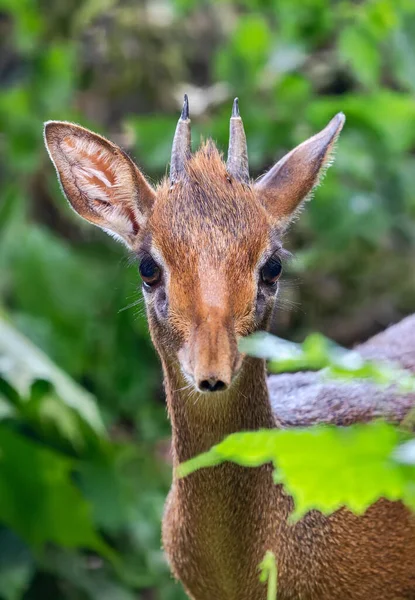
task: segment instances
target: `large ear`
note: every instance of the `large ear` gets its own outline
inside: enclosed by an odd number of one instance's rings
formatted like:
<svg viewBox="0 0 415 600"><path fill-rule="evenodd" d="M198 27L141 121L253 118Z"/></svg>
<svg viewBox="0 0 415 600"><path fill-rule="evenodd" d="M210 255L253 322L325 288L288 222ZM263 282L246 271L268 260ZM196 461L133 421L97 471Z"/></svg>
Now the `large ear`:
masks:
<svg viewBox="0 0 415 600"><path fill-rule="evenodd" d="M154 199L155 193L133 162L119 147L100 136L74 124L49 120L45 125L45 143L61 184L64 193L70 204L79 215L102 228L125 243L129 248L133 247L138 235L143 229Z"/></svg>
<svg viewBox="0 0 415 600"><path fill-rule="evenodd" d="M322 131L301 144L285 156L269 171L256 182L255 187L259 194L261 199L271 216L283 226L287 224L301 204L309 195L318 183L322 175L330 165L334 146L345 121L344 113L338 113Z"/></svg>

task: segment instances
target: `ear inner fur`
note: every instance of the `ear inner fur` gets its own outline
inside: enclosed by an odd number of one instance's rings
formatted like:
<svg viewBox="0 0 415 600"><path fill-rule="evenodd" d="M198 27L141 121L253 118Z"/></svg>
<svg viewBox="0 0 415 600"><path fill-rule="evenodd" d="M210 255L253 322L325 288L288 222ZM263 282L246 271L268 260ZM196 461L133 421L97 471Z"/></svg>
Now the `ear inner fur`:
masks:
<svg viewBox="0 0 415 600"><path fill-rule="evenodd" d="M47 122L45 126L45 142L52 161L55 167L64 193L74 210L87 220L99 226L122 241L129 247L133 247L139 231L142 231L154 199L154 192L141 173L131 160L119 147L102 137L74 124L62 122Z"/></svg>
<svg viewBox="0 0 415 600"><path fill-rule="evenodd" d="M271 216L282 225L286 225L291 219L301 205L309 196L318 183L331 163L334 146L344 124L345 118L343 114L339 112L322 131L304 142L286 155L255 183L255 187L261 199Z"/></svg>

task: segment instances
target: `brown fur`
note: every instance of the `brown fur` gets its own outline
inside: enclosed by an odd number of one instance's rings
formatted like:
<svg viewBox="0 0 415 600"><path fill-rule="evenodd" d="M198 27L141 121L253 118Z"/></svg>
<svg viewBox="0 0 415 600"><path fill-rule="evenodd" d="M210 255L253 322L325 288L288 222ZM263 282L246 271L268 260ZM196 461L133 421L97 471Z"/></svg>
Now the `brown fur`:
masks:
<svg viewBox="0 0 415 600"><path fill-rule="evenodd" d="M166 180L152 193L141 175L132 183L130 161L100 137L68 124L48 124L46 140L69 201L81 215L120 236L139 257L150 253L164 274L159 284L145 293L151 336L162 360L169 416L172 424L173 458L174 465L203 452L232 432L277 427L290 421L283 415L276 418L270 405L264 361L240 355L237 344L239 337L267 326L277 291L261 282L261 268L271 255L280 252L282 228L317 181L344 120L335 118L326 129L291 153L257 185L240 183L229 174L214 144L209 142L186 163L184 174L172 185ZM278 563L278 600L393 600L415 599L415 529L413 516L399 503L380 501L359 518L342 509L328 518L313 510L294 526L286 522L293 503L281 487L273 484L269 465L254 470L227 464L197 472L182 480L173 479L163 522L163 543L173 571L193 600L265 600L267 590L258 580L258 566L267 549L274 551ZM228 388L219 394L203 394L196 390L201 378L221 378ZM134 222L128 219L128 211L133 211ZM329 401L327 411L334 411Z"/></svg>

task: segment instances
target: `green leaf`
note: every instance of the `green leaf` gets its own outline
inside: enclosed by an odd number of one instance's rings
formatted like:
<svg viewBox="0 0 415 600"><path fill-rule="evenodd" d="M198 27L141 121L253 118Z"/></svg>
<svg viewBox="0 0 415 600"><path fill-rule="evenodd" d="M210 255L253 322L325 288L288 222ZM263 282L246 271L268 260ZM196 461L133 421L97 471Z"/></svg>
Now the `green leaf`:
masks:
<svg viewBox="0 0 415 600"><path fill-rule="evenodd" d="M394 91L384 88L364 95L349 94L338 97L322 97L311 104L307 109L310 118L315 124L323 122L339 110L343 110L347 117L348 124L346 134L354 129L356 133L355 145L358 152L361 144L373 140L374 145L366 146L365 155L367 160L368 154L376 148L379 153L372 156L377 159L377 171L379 175L382 173L381 168L383 152L388 156L392 157L397 153L401 153L410 149L415 141L415 108L411 94Z"/></svg>
<svg viewBox="0 0 415 600"><path fill-rule="evenodd" d="M79 413L69 406L60 400L50 383L43 380L36 380L32 386L31 394L29 400L22 405L22 413L25 418L31 422L35 429L41 429L43 433L49 430L56 430L62 437L70 442L74 448L80 449L84 444L83 432L79 418ZM38 389L43 387L43 391Z"/></svg>
<svg viewBox="0 0 415 600"><path fill-rule="evenodd" d="M271 34L266 19L259 15L251 15L238 20L238 26L235 32L233 40L235 50L249 62L259 60L264 57L270 46L271 38Z"/></svg>
<svg viewBox="0 0 415 600"><path fill-rule="evenodd" d="M144 157L147 168L160 172L164 170L167 163L169 162L171 153L171 138L174 132L175 120L171 118L163 116L145 117L139 117L135 116L129 118L126 124L129 131L132 135L139 155Z"/></svg>
<svg viewBox="0 0 415 600"><path fill-rule="evenodd" d="M299 518L313 508L327 514L345 506L357 514L361 514L381 496L391 500L401 500L409 506L415 508L414 484L415 480L415 467L400 464L394 453L402 439L402 434L393 426L380 421L369 424L342 428L318 426L307 429L287 430L268 430L233 434L207 452L186 462L178 467L178 476L185 476L200 468L217 465L225 461L231 461L243 466L251 467L272 462L275 468L274 474L276 483L282 483L294 500L295 506L294 518Z"/></svg>
<svg viewBox="0 0 415 600"><path fill-rule="evenodd" d="M259 567L261 571L260 577L260 581L264 583L268 583L267 594L267 600L277 600L277 569L275 555L271 551L267 551L265 556Z"/></svg>
<svg viewBox="0 0 415 600"><path fill-rule="evenodd" d="M339 52L342 60L351 66L353 71L361 82L369 87L373 87L378 83L380 72L380 53L377 44L371 39L366 31L362 30L354 24L342 30L339 41Z"/></svg>
<svg viewBox="0 0 415 600"><path fill-rule="evenodd" d="M0 421L4 419L6 419L15 416L16 412L14 407L9 401L2 393L1 390L1 385L0 388ZM2 381L0 377L0 382Z"/></svg>
<svg viewBox="0 0 415 600"><path fill-rule="evenodd" d="M52 551L47 551L42 561L42 566L44 570L53 573L75 585L77 589L82 590L87 593L89 600L134 600L137 596L121 583L116 581L114 577L104 567L100 558L93 557L88 561L88 557L80 556L68 550L56 550ZM91 562L96 565L91 569Z"/></svg>
<svg viewBox="0 0 415 600"><path fill-rule="evenodd" d="M10 527L29 543L36 547L41 547L50 541L66 547L85 547L97 550L107 556L112 554L93 527L92 510L72 481L73 462L68 459L10 430L4 426L0 426L0 521ZM27 503L30 498L30 511Z"/></svg>
<svg viewBox="0 0 415 600"><path fill-rule="evenodd" d="M344 380L369 379L373 382L382 385L394 385L404 392L413 392L415 388L415 376L409 371L389 362L373 361L366 360L355 351L350 351L337 345L320 334L314 333L308 336L302 344L296 344L276 337L265 332L258 332L240 340L239 345L240 350L245 353L270 360L269 369L277 373L306 370L324 370L324 375L329 378L339 378Z"/></svg>
<svg viewBox="0 0 415 600"><path fill-rule="evenodd" d="M0 374L24 399L29 396L33 383L37 380L43 380L52 383L57 394L62 401L77 412L93 430L101 435L104 433L104 427L94 397L79 386L67 375L56 366L42 351L37 348L26 338L0 317Z"/></svg>
<svg viewBox="0 0 415 600"><path fill-rule="evenodd" d="M27 546L12 532L8 529L2 528L0 531L0 583L1 597L5 600L21 600L26 590L35 571L35 566L33 557Z"/></svg>
<svg viewBox="0 0 415 600"><path fill-rule="evenodd" d="M111 456L101 456L100 460L81 462L78 469L78 475L80 482L80 486L85 496L90 502L93 509L93 514L95 522L107 532L118 532L128 521L129 498L125 489L126 486L117 468L117 456L114 448Z"/></svg>

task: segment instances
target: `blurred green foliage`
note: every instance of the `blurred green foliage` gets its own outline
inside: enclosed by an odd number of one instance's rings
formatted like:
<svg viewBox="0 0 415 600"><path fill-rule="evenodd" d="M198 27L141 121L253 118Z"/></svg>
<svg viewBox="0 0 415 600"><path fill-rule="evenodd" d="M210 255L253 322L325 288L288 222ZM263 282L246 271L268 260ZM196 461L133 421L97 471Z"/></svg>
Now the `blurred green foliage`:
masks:
<svg viewBox="0 0 415 600"><path fill-rule="evenodd" d="M107 135L129 151L153 180L164 175L183 92L190 94L194 146L202 136L211 135L225 150L232 97L239 96L249 144L251 171L254 177L298 143L325 125L337 110L345 111L348 120L340 141L336 164L288 239L296 257L289 266L276 320L281 335L298 339L315 329L348 346L412 310L415 304L415 193L415 5L412 0L341 0L251 0L206 2L195 0L61 0L0 0L0 310L9 324L22 332L61 368L99 400L100 415L110 435L95 426L80 407L95 406L93 399L76 403L50 372L33 372L24 386L5 377L11 358L10 344L0 346L0 448L8 448L0 483L9 507L1 503L0 594L7 600L51 598L59 600L159 598L163 600L184 597L178 586L171 581L160 550L160 519L169 477L159 445L169 432L162 396L160 368L150 342L141 304L125 309L140 299L135 265L101 232L79 222L66 205L43 146L42 122L48 119L73 120ZM46 503L59 505L53 523L43 521ZM79 518L86 524L79 538Z"/></svg>
<svg viewBox="0 0 415 600"><path fill-rule="evenodd" d="M279 338L266 332L257 332L240 340L239 347L242 352L265 359L269 360L268 369L273 373L279 373L305 371L323 371L326 378L337 378L346 382L350 380L368 380L379 385L393 386L402 393L415 393L415 375L395 363L369 360L365 359L356 351L344 349L318 333L308 335L302 344L298 344Z"/></svg>
<svg viewBox="0 0 415 600"><path fill-rule="evenodd" d="M157 457L153 446L142 441L133 443L121 430L110 440L101 421L95 399L76 384L29 341L6 322L0 321L0 597L7 599L52 597L58 599L110 599L131 600L136 597L131 591L157 587L159 598L181 598L180 590L169 582L168 571L160 549L159 522L169 479L168 468Z"/></svg>

